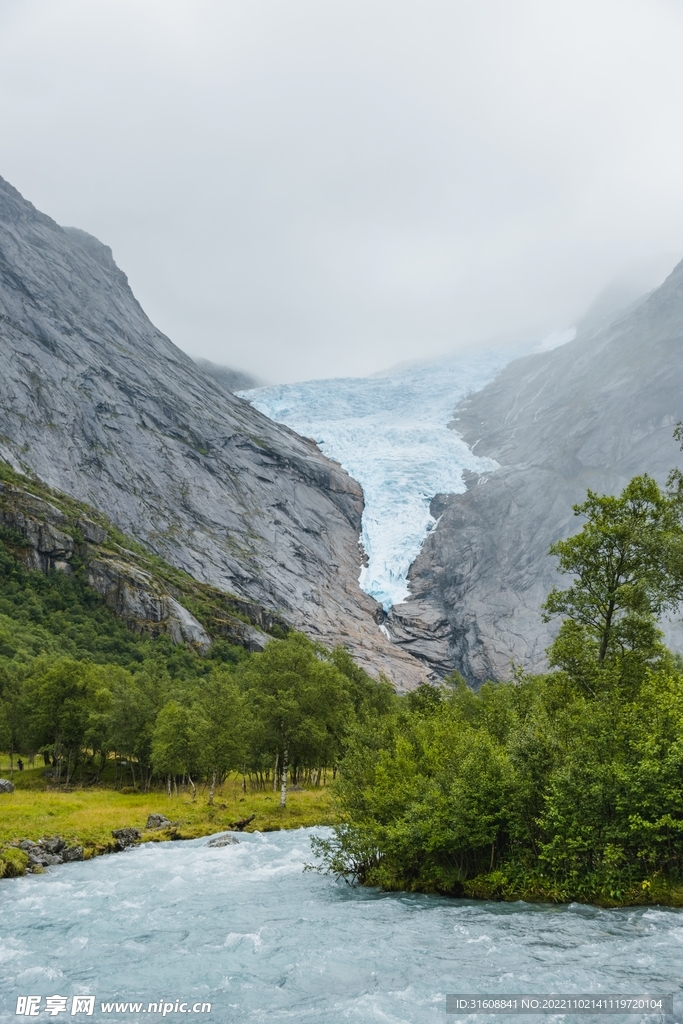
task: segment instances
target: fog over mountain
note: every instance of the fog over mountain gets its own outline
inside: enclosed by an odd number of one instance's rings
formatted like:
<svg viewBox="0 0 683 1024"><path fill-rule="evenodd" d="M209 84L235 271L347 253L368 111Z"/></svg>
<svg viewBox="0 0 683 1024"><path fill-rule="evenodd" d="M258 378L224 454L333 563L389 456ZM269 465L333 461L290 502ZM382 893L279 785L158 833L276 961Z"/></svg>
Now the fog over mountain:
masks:
<svg viewBox="0 0 683 1024"><path fill-rule="evenodd" d="M544 342L557 346L504 364L505 356L494 352L401 369L372 379L321 381L248 392L252 401L273 417L313 437L309 440L266 417L232 392L245 378L218 366L198 365L173 345L147 318L107 247L80 229L59 227L0 178L0 456L105 511L118 525L199 579L260 602L326 644L344 643L373 674L383 670L401 687L460 670L471 683L507 676L512 661L534 669L542 665L552 628L542 623L540 605L556 579L548 545L578 528L570 507L587 489L616 492L635 474L647 471L663 481L677 456L672 427L683 415L683 262L652 294L636 299L623 287L602 296L579 324L575 339L560 345L562 334ZM345 468L362 480L367 498ZM326 459L315 442L342 464Z"/></svg>

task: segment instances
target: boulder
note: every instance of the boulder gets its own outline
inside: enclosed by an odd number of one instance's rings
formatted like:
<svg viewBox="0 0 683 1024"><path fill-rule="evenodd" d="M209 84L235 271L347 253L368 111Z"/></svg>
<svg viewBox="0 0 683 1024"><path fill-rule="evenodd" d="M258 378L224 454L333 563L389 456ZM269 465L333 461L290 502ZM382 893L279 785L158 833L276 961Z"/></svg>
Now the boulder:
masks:
<svg viewBox="0 0 683 1024"><path fill-rule="evenodd" d="M57 865L62 863L62 859L60 855L46 853L38 846L32 848L29 852L29 867L45 867Z"/></svg>
<svg viewBox="0 0 683 1024"><path fill-rule="evenodd" d="M44 838L39 841L39 844L46 853L54 855L60 853L66 846L66 842L58 836L54 836L50 838Z"/></svg>
<svg viewBox="0 0 683 1024"><path fill-rule="evenodd" d="M141 838L141 832L138 828L128 827L112 831L112 835L117 841L118 848L122 850L132 845Z"/></svg>
<svg viewBox="0 0 683 1024"><path fill-rule="evenodd" d="M14 785L10 780L0 779L0 793L12 793L15 789Z"/></svg>
<svg viewBox="0 0 683 1024"><path fill-rule="evenodd" d="M68 847L65 840L58 836L48 837L37 842L27 839L22 840L17 846L29 856L29 871L35 868L40 869L64 863L84 860L83 846Z"/></svg>
<svg viewBox="0 0 683 1024"><path fill-rule="evenodd" d="M149 830L161 829L169 827L173 824L164 814L150 814L147 820L146 827Z"/></svg>
<svg viewBox="0 0 683 1024"><path fill-rule="evenodd" d="M83 846L75 846L73 847L68 847L64 849L61 855L63 863L81 861L84 859Z"/></svg>
<svg viewBox="0 0 683 1024"><path fill-rule="evenodd" d="M224 847L229 845L238 844L239 840L235 837L229 834L225 834L210 839L207 845L210 847Z"/></svg>
<svg viewBox="0 0 683 1024"><path fill-rule="evenodd" d="M56 854L43 853L40 858L40 863L44 866L52 866L57 865L62 863L62 857Z"/></svg>

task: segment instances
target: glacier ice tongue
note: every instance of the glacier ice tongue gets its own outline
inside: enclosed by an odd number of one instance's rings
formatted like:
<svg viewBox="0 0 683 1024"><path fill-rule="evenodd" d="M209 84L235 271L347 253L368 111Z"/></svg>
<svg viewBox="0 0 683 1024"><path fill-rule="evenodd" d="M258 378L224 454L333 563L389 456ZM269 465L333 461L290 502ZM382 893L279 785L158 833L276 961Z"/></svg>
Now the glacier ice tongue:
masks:
<svg viewBox="0 0 683 1024"><path fill-rule="evenodd" d="M358 579L363 590L381 603L385 611L409 597L407 572L436 521L430 512L430 501L436 494L464 492L463 469L480 474L493 471L498 465L491 459L477 457L453 429L447 428L457 402L485 386L512 357L511 353L489 352L450 357L428 364L400 368L384 375L367 378L338 378L275 386L239 393L264 414L315 440L325 455L337 461L361 484L365 497L362 543L368 559Z"/></svg>

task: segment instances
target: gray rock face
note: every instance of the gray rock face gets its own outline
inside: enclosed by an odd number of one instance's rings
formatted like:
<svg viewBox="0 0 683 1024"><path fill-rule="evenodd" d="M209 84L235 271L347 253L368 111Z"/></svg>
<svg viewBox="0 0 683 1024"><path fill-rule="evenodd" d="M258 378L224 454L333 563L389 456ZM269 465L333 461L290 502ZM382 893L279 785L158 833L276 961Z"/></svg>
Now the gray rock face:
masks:
<svg viewBox="0 0 683 1024"><path fill-rule="evenodd" d="M509 364L489 386L459 405L452 425L479 454L495 457L501 468L488 476L470 479L466 494L436 497L431 509L441 517L410 571L411 599L395 609L386 624L397 642L423 660L437 677L457 668L472 683L509 677L511 661L530 669L542 669L554 626L542 624L540 607L551 587L560 580L548 552L550 544L581 529L570 507L584 499L587 489L616 494L633 476L647 471L662 484L680 456L672 435L674 424L683 417L683 267L681 263L660 288L617 320L595 330L583 330L574 341L547 353L529 356ZM683 637L679 624L668 625L668 641L678 647Z"/></svg>
<svg viewBox="0 0 683 1024"><path fill-rule="evenodd" d="M85 540L86 541L96 545L102 544L107 538L107 532L103 527L88 520L83 519L79 519L76 524L81 531Z"/></svg>
<svg viewBox="0 0 683 1024"><path fill-rule="evenodd" d="M105 511L117 525L196 578L277 610L295 627L328 644L343 643L373 675L382 670L399 686L414 686L423 675L422 668L385 638L372 618L378 605L358 588L362 489L336 464L324 458L313 443L268 420L204 372L151 324L133 295L109 248L82 231L60 228L0 178L0 455L19 469L27 467L47 483Z"/></svg>
<svg viewBox="0 0 683 1024"><path fill-rule="evenodd" d="M80 518L75 524L89 543L81 545L78 551L86 567L89 584L100 593L112 610L139 631L157 635L162 632L168 634L174 642L191 644L203 653L209 649L211 641L204 628L184 606L162 589L150 574L104 550L100 552L90 545L103 543L107 538L107 531L99 525ZM0 482L0 524L18 533L27 544L20 552L27 567L45 572L52 569L71 573L70 561L77 550L73 538L53 524L68 528L67 516L52 504L32 494ZM245 624L243 630L245 646L252 648L258 647L257 638L263 648L266 638L260 631Z"/></svg>
<svg viewBox="0 0 683 1024"><path fill-rule="evenodd" d="M0 793L11 793L15 791L14 785L10 780L0 779Z"/></svg>
<svg viewBox="0 0 683 1024"><path fill-rule="evenodd" d="M212 642L203 627L190 612L171 596L160 592L151 575L114 557L100 557L90 561L88 565L88 583L104 597L105 601L116 614L128 621L138 623L148 631L154 633L154 624L162 624L175 643L186 643L194 645L202 652L207 652Z"/></svg>
<svg viewBox="0 0 683 1024"><path fill-rule="evenodd" d="M19 533L27 543L26 562L28 567L45 571L56 568L63 568L74 553L74 543L72 537L58 527L65 525L65 517L61 511L45 500L26 492L22 492L20 503L14 502L14 490L0 482L0 498L2 502L0 509L0 524Z"/></svg>

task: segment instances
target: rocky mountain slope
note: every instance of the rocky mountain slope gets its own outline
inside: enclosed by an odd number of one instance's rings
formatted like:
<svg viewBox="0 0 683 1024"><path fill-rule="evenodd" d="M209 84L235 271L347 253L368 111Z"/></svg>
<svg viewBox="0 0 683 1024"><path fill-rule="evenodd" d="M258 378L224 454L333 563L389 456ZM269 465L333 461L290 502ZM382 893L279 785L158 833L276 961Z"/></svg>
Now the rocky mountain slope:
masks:
<svg viewBox="0 0 683 1024"><path fill-rule="evenodd" d="M271 635L282 636L287 628L286 623L259 604L229 595L174 568L116 529L107 517L90 506L17 473L5 463L0 463L0 540L28 570L53 571L82 575L82 580L99 593L105 604L135 632L152 636L168 635L175 644L185 644L205 654L216 638L252 651L263 650Z"/></svg>
<svg viewBox="0 0 683 1024"><path fill-rule="evenodd" d="M363 499L360 487L337 465L324 458L313 443L268 420L209 376L153 326L136 300L110 249L81 230L60 227L0 178L0 458L106 513L116 525L198 580L258 602L283 615L289 623L328 644L344 643L362 666L375 674L382 670L399 686L415 686L423 672L412 658L388 642L372 618L378 606L357 585L361 561L359 538Z"/></svg>
<svg viewBox="0 0 683 1024"><path fill-rule="evenodd" d="M546 554L551 543L578 530L581 524L572 514L571 505L584 499L588 487L601 492L618 492L632 476L647 471L662 483L680 455L671 434L675 423L683 418L683 262L657 290L620 316L600 325L589 319L574 341L546 353L528 356L509 364L491 384L458 406L452 425L479 455L493 456L501 468L488 476L470 478L466 494L436 497L431 509L440 519L410 571L411 600L395 608L386 624L397 641L441 675L457 667L472 683L509 676L511 660L528 668L542 668L553 626L543 624L539 608L557 577L554 560ZM670 643L681 646L682 630L674 621L669 628Z"/></svg>

